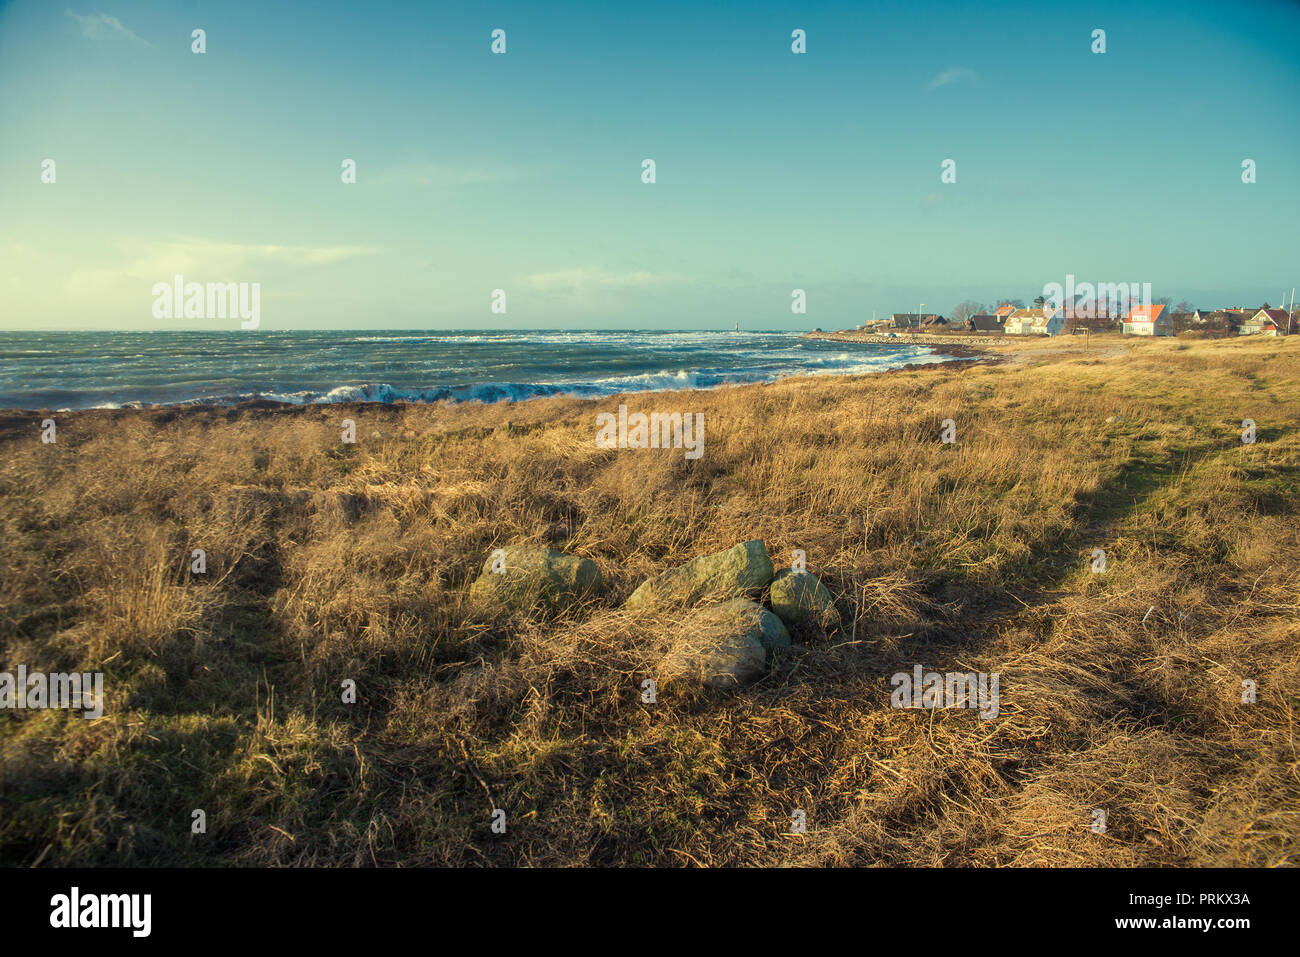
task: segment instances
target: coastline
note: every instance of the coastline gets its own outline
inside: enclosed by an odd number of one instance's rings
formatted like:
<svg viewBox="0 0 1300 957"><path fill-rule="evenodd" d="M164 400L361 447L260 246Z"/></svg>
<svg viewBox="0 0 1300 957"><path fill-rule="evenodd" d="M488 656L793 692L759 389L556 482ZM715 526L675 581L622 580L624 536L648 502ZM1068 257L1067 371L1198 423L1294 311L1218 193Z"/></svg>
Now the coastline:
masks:
<svg viewBox="0 0 1300 957"><path fill-rule="evenodd" d="M132 403L75 409L0 407L0 442L32 430L34 416L74 417L92 422L147 421L166 423L190 420L215 423L249 417L256 420L276 417L295 421L303 416L332 419L336 414L374 413L379 419L396 420L423 408L448 415L469 414L477 421L487 418L503 420L508 428L527 409L579 409L585 406L605 408L609 402L668 401L673 397L723 395L776 388L793 384L815 388L817 383L843 382L855 379L883 380L902 375L935 375L983 366L1030 366L1074 358L1091 361L1127 354L1134 346L1160 350L1176 340L1145 340L1134 344L1113 336L1101 343L1095 336L1090 348L1069 337L1011 337L1000 341L983 335L956 343L944 336L907 337L907 344L922 345L951 361L909 363L868 371L793 373L768 381L738 382L702 387L662 388L593 395L561 393L506 400L487 401L446 398L434 400L355 400L296 402L260 397L231 402ZM800 337L854 344L899 344L903 339L844 330L802 333Z"/></svg>
<svg viewBox="0 0 1300 957"><path fill-rule="evenodd" d="M853 330L841 330L833 332L805 332L804 337L844 343L879 344L895 344L903 343L929 347L937 354L969 360L968 365L1010 364L1019 366L1034 365L1057 359L1072 357L1092 361L1128 354L1137 349L1186 348L1188 341L1170 337L1152 338L1128 336L1115 333L1094 334L1087 337L1067 335L1046 336L1034 335L961 335L927 334L890 336Z"/></svg>
<svg viewBox="0 0 1300 957"><path fill-rule="evenodd" d="M937 335L900 335L892 337L884 334L860 332L853 330L841 330L834 332L811 332L802 334L801 338L847 343L876 345L904 345L927 346L935 354L957 359L967 359L979 362L995 363L1003 360L985 347L1001 344L999 340L986 336L961 337ZM880 370L885 372L894 370Z"/></svg>
<svg viewBox="0 0 1300 957"><path fill-rule="evenodd" d="M81 408L0 406L0 422L29 421L32 415L108 415L134 413L165 415L168 422L180 415L211 413L221 417L227 410L278 411L342 410L436 408L520 408L540 402L599 403L609 399L718 392L769 387L789 382L811 383L864 377L871 379L921 371L931 373L955 367L951 361L920 361L874 369L834 371L794 371L769 380L722 382L707 386L693 385L641 388L591 394L563 391L494 399L448 395L431 398L377 398L292 401L262 395L215 401L189 399L172 402L130 402ZM1090 341L1070 336L977 336L923 335L894 337L851 330L802 332L797 338L856 345L921 346L945 360L961 360L960 367L1003 365L1027 366L1070 357L1092 361L1129 353L1136 349L1184 348L1174 339L1137 339L1118 335L1092 336ZM352 392L395 393L391 386L348 386ZM488 391L498 384L486 383L480 387Z"/></svg>
<svg viewBox="0 0 1300 957"><path fill-rule="evenodd" d="M588 397L672 390L689 390L775 381L790 376L860 374L911 363L933 363L949 358L921 345L897 342L852 349L837 341L803 338L801 329L735 334L713 331L636 332L624 335L605 330L544 331L515 335L431 331L408 334L383 330L374 334L351 330L280 331L226 341L198 331L143 338L135 334L103 333L73 342L49 340L40 332L0 338L0 408L63 411L95 408L230 407L259 399L293 405L360 403L512 403L540 397Z"/></svg>
<svg viewBox="0 0 1300 957"><path fill-rule="evenodd" d="M211 362L194 370L179 389L156 371L161 361L156 353L126 375L120 356L101 380L91 368L84 381L58 378L52 369L10 367L14 381L42 382L43 390L22 394L10 387L0 398L0 412L49 413L127 410L329 407L481 405L513 405L548 398L597 400L612 396L730 389L794 379L867 375L984 356L982 352L960 345L879 338L867 342L869 349L840 349L842 343L861 344L863 340L847 335L809 335L793 330L742 340L724 339L725 357L701 351L700 334L692 334L669 359L628 350L629 367L606 364L587 367L581 355L571 373L557 371L564 354L551 355L545 363L510 367L507 376L493 375L491 363L452 372L434 365L424 368L419 349L405 346L405 337L395 337L394 367L385 367L386 356L360 358L358 365L346 368L336 356L330 374L283 380L295 370L268 367L263 376L227 379L226 369ZM230 357L230 369L259 359L255 354ZM200 386L205 376L222 383L221 390ZM508 355L501 362L529 361ZM134 377L152 386L134 386ZM344 343L360 342L349 334Z"/></svg>
<svg viewBox="0 0 1300 957"><path fill-rule="evenodd" d="M817 339L829 341L895 345L902 344L951 346L982 345L995 345L1003 340L988 336L965 336L922 334L913 335L909 334L891 336L887 334L861 332L854 330L840 330L833 332L810 332L802 334L801 338Z"/></svg>

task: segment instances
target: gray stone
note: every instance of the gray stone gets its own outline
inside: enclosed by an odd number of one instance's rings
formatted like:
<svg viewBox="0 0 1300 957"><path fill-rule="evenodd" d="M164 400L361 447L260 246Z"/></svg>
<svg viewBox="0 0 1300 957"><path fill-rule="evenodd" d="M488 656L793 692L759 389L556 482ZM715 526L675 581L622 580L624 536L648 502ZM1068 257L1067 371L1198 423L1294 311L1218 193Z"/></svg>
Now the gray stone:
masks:
<svg viewBox="0 0 1300 957"><path fill-rule="evenodd" d="M475 601L497 603L518 607L531 606L540 600L553 605L579 600L598 591L602 584L602 576L598 567L590 560L543 547L527 545L511 545L503 548L504 558L499 564L491 553L484 563L481 575L471 586L470 595Z"/></svg>
<svg viewBox="0 0 1300 957"><path fill-rule="evenodd" d="M661 665L660 671L664 680L685 679L702 683L706 687L716 689L736 688L751 682L765 675L772 656L791 647L789 635L778 618L754 602L744 599L734 599L725 603L697 609L684 622L679 638Z"/></svg>
<svg viewBox="0 0 1300 957"><path fill-rule="evenodd" d="M627 600L627 607L634 608L653 600L674 600L693 601L706 594L734 597L754 597L773 579L773 565L762 540L752 540L714 554L700 556L685 564L644 581Z"/></svg>
<svg viewBox="0 0 1300 957"><path fill-rule="evenodd" d="M785 625L792 628L822 627L827 629L839 624L839 616L830 593L816 576L805 570L784 569L776 575L769 588L769 598L772 609Z"/></svg>

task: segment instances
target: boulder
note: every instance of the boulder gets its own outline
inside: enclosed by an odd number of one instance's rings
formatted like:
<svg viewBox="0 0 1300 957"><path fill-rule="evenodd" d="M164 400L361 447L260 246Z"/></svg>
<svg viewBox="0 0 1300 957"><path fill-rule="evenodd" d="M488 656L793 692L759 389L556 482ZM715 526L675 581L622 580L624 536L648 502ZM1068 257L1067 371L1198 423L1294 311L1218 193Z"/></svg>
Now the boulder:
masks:
<svg viewBox="0 0 1300 957"><path fill-rule="evenodd" d="M721 597L754 597L773 579L773 565L762 540L752 540L714 554L700 556L683 565L646 580L635 590L626 603L631 609L655 599L693 601L706 594L715 594Z"/></svg>
<svg viewBox="0 0 1300 957"><path fill-rule="evenodd" d="M839 623L839 616L830 593L816 576L805 570L784 569L776 575L769 588L769 599L773 611L787 627L794 628L831 627Z"/></svg>
<svg viewBox="0 0 1300 957"><path fill-rule="evenodd" d="M578 600L595 592L602 586L602 576L598 567L590 560L543 547L526 545L509 545L500 550L503 554L498 556L495 549L484 563L481 575L471 586L470 595L475 601L506 604L512 606L531 606L540 600L553 605Z"/></svg>
<svg viewBox="0 0 1300 957"><path fill-rule="evenodd" d="M659 668L663 681L682 679L697 681L709 688L719 689L734 688L750 683L766 673L772 655L790 648L791 642L785 627L777 617L754 602L742 598L694 610L684 622L678 638Z"/></svg>

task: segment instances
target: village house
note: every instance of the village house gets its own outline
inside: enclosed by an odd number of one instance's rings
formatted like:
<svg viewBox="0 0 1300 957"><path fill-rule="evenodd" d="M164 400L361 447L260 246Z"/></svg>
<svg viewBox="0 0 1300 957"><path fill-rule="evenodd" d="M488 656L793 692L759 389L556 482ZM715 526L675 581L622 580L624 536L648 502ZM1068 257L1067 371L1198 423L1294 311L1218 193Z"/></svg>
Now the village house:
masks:
<svg viewBox="0 0 1300 957"><path fill-rule="evenodd" d="M982 314L976 314L967 319L965 325L968 330L978 332L992 332L999 333L1003 331L1002 319L998 315Z"/></svg>
<svg viewBox="0 0 1300 957"><path fill-rule="evenodd" d="M1173 335L1172 325L1163 304L1134 306L1123 323L1123 333L1127 335L1162 336Z"/></svg>
<svg viewBox="0 0 1300 957"><path fill-rule="evenodd" d="M1260 309L1249 319L1245 320L1238 329L1238 335L1268 335L1272 336L1287 335L1289 331L1289 316L1285 309L1275 308L1273 309Z"/></svg>
<svg viewBox="0 0 1300 957"><path fill-rule="evenodd" d="M1004 334L1015 335L1027 334L1030 323L1033 317L1033 310L1027 309L1016 309L1008 314L1003 327Z"/></svg>
<svg viewBox="0 0 1300 957"><path fill-rule="evenodd" d="M1065 323L1065 315L1062 309L1048 307L1040 311L1041 315L1034 318L1031 324L1031 333L1041 335L1054 336L1059 334L1063 331Z"/></svg>
<svg viewBox="0 0 1300 957"><path fill-rule="evenodd" d="M1193 313L1192 320L1193 325L1204 327L1208 329L1237 332L1243 323L1257 313L1259 309L1248 309L1240 307L1233 307L1225 309L1209 310L1198 310Z"/></svg>
<svg viewBox="0 0 1300 957"><path fill-rule="evenodd" d="M1047 306L1043 308L1016 309L1010 313L1003 327L1003 333L1013 335L1058 335L1064 328L1065 314L1063 309Z"/></svg>

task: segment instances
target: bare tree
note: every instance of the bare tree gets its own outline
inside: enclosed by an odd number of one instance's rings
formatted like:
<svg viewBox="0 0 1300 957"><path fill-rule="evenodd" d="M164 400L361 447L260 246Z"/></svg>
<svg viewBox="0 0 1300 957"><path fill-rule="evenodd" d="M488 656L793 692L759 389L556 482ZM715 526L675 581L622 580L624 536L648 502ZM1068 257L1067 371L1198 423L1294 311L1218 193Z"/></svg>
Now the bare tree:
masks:
<svg viewBox="0 0 1300 957"><path fill-rule="evenodd" d="M975 315L982 314L985 310L985 306L972 300L964 300L954 307L949 316L951 322L957 324L965 323L968 319Z"/></svg>

